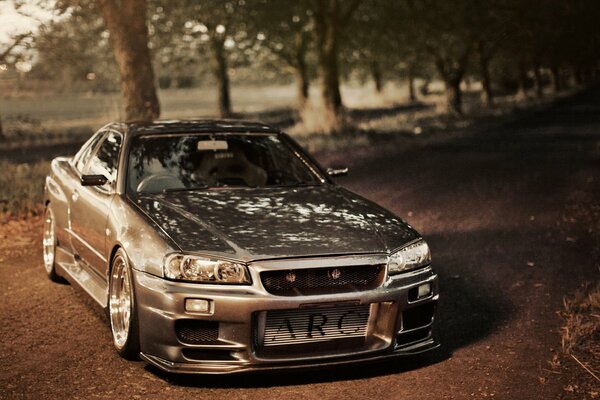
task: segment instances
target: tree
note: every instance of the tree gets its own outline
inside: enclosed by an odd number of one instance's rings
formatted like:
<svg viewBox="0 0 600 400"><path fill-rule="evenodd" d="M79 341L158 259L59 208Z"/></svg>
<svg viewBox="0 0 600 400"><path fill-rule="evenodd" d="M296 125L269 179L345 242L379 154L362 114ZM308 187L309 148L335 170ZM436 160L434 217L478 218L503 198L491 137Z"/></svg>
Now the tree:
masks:
<svg viewBox="0 0 600 400"><path fill-rule="evenodd" d="M154 81L154 75L148 42L148 31L146 23L146 15L147 9L146 0L96 0L104 21L109 32L115 59L119 68L125 111L125 119L129 121L148 121L158 118L160 114L160 108Z"/></svg>
<svg viewBox="0 0 600 400"><path fill-rule="evenodd" d="M23 33L15 36L11 39L9 43L4 49L0 50L0 65L5 64L14 51L27 39L31 37L32 33L28 31L27 33ZM0 139L4 139L4 134L1 115L0 116Z"/></svg>
<svg viewBox="0 0 600 400"><path fill-rule="evenodd" d="M477 59L477 67L482 85L481 99L483 104L488 107L492 107L494 102L494 95L492 87L492 81L490 69L492 61L498 52L502 44L507 38L507 32L506 28L510 20L510 15L503 6L505 0L489 0L485 3L479 2L474 2L469 8L469 28L475 41L475 47Z"/></svg>
<svg viewBox="0 0 600 400"><path fill-rule="evenodd" d="M383 91L384 81L387 76L385 72L393 68L399 60L395 52L401 45L396 34L400 27L394 24L394 28L390 27L389 9L392 3L375 0L363 0L361 4L361 13L353 13L346 27L346 32L361 32L358 34L346 35L340 49L341 56L345 63L346 70L359 78L371 78L376 95L381 95Z"/></svg>
<svg viewBox="0 0 600 400"><path fill-rule="evenodd" d="M28 75L32 78L51 82L58 90L113 91L119 90L119 70L114 58L109 35L98 9L93 2L85 5L79 4L73 5L69 10L68 17L55 20L41 26L34 42L37 53L37 61Z"/></svg>
<svg viewBox="0 0 600 400"><path fill-rule="evenodd" d="M180 36L175 36L175 40L189 40L197 49L199 63L207 54L210 61L210 69L217 85L218 111L221 117L228 117L232 115L232 108L229 70L232 59L240 62L245 56L245 51L254 44L255 38L248 35L247 20L250 11L245 0L205 0L201 1L189 0L181 0L165 4L166 12L170 14L172 23L183 30L178 31Z"/></svg>
<svg viewBox="0 0 600 400"><path fill-rule="evenodd" d="M408 98L411 102L416 101L416 93L415 82L416 78L431 79L431 64L423 55L422 43L419 42L421 28L406 16L406 3L395 1L363 0L360 13L355 13L347 31L357 33L348 38L351 48L347 49L352 54L358 54L362 61L358 63L358 67L367 70L373 79L376 92L380 93L383 86L383 80L390 77L390 72L406 82Z"/></svg>
<svg viewBox="0 0 600 400"><path fill-rule="evenodd" d="M430 0L406 0L406 6L403 11L404 19L407 23L415 24L420 28L415 31L415 39L419 44L420 48L430 56L440 76L445 83L445 87L448 110L457 116L463 116L462 103L462 96L460 85L467 71L468 64L474 45L472 34L469 27L472 2L468 0L448 0L444 1Z"/></svg>
<svg viewBox="0 0 600 400"><path fill-rule="evenodd" d="M323 103L323 119L326 123L325 130L331 132L339 131L342 124L342 100L340 90L339 77L338 54L339 39L352 15L360 4L359 0L348 1L334 0L314 0L312 4L312 11L313 29L317 51L317 66L321 82L321 96Z"/></svg>
<svg viewBox="0 0 600 400"><path fill-rule="evenodd" d="M558 0L548 0L543 7L535 0L504 0L503 4L506 17L503 21L505 28L505 38L502 42L499 50L504 58L515 61L520 95L525 93L528 74L533 77L534 89L537 97L543 97L544 81L543 68L549 66L550 54L554 52L553 48L560 48L560 52L564 51L564 46L559 46L562 37L569 36L566 32L556 28L566 23L562 14L562 2ZM585 36L577 37L576 41L586 41Z"/></svg>
<svg viewBox="0 0 600 400"><path fill-rule="evenodd" d="M276 4L268 0L257 0L247 4L256 12L255 17L249 20L254 23L251 28L254 35L260 39L261 48L266 49L269 54L276 57L285 69L290 70L294 78L296 90L296 103L300 116L309 98L309 71L307 58L311 37L310 32L312 28L311 24L309 2L305 0L280 1Z"/></svg>

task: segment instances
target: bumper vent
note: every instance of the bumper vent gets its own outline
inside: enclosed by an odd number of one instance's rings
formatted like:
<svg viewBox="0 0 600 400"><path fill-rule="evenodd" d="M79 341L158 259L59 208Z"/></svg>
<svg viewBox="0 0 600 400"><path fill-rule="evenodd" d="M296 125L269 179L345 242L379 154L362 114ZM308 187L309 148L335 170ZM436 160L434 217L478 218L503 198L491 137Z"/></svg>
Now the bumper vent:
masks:
<svg viewBox="0 0 600 400"><path fill-rule="evenodd" d="M407 310L402 313L403 323L403 330L405 331L420 328L427 326L431 324L434 316L435 308L435 303L431 302Z"/></svg>
<svg viewBox="0 0 600 400"><path fill-rule="evenodd" d="M196 361L231 361L235 359L229 350L215 349L206 349L186 348L182 349L182 353L185 358Z"/></svg>
<svg viewBox="0 0 600 400"><path fill-rule="evenodd" d="M383 281L385 272L385 265L359 265L359 266L301 269L269 271L260 273L262 284L269 293L281 296L294 296L328 294L370 290L380 286Z"/></svg>
<svg viewBox="0 0 600 400"><path fill-rule="evenodd" d="M405 333L401 333L397 335L396 344L396 348L410 345L415 343L421 341L425 340L431 337L431 328L423 328L415 330Z"/></svg>
<svg viewBox="0 0 600 400"><path fill-rule="evenodd" d="M432 332L431 325L434 318L436 306L436 302L430 302L409 309L402 312L402 330L396 335L396 348L412 345L413 344L431 338Z"/></svg>
<svg viewBox="0 0 600 400"><path fill-rule="evenodd" d="M178 320L175 326L178 339L183 343L192 344L211 344L218 341L219 327L218 322L212 321L188 320Z"/></svg>

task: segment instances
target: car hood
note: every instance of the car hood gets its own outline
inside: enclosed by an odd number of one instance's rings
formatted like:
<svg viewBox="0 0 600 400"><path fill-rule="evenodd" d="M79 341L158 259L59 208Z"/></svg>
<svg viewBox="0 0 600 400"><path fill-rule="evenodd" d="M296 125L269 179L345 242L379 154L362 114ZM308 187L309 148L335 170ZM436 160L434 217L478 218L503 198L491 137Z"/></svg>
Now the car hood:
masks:
<svg viewBox="0 0 600 400"><path fill-rule="evenodd" d="M182 251L221 256L243 261L251 261L261 259L386 252L418 238L419 234L407 224L391 213L377 205L355 194L334 185L322 185L288 188L233 188L196 191L183 191L139 196L133 202L166 233Z"/></svg>

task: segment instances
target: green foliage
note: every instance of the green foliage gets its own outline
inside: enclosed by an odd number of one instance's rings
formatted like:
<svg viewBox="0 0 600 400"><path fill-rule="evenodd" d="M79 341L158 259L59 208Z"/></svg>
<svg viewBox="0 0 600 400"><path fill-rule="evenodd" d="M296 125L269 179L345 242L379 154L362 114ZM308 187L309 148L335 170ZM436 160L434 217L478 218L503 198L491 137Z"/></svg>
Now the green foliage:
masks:
<svg viewBox="0 0 600 400"><path fill-rule="evenodd" d="M495 90L513 91L549 83L549 73L581 82L597 74L600 58L600 31L596 28L600 15L600 3L588 0L489 0L484 2L473 0L361 0L350 19L336 28L337 35L338 73L342 79L359 81L420 79L427 81L440 78L460 93L460 82L489 76ZM147 0L149 40L157 82L162 89L220 85L225 88L230 80L232 85L267 84L295 81L297 90L307 92L308 85L319 75L319 51L325 46L315 39L317 11L335 3L340 13L356 3L350 0ZM94 0L62 0L57 3L67 16L43 26L32 42L38 57L32 71L21 75L21 85L27 87L30 81L42 79L65 91L118 91L119 78L108 35Z"/></svg>
<svg viewBox="0 0 600 400"><path fill-rule="evenodd" d="M30 78L54 82L56 88L63 90L98 91L117 91L119 87L118 73L109 41L109 37L98 11L95 7L93 1L84 5L79 5L71 8L71 14L69 18L59 20L40 27L40 31L35 38L35 47L39 55L38 59L29 75Z"/></svg>
<svg viewBox="0 0 600 400"><path fill-rule="evenodd" d="M584 0L565 1L551 0L543 3L533 0L493 0L482 2L471 0L362 0L340 41L341 71L343 75L367 79L372 73L374 63L378 64L385 78L396 79L399 75L414 75L428 80L435 68L441 74L454 75L466 53L474 59L476 47L485 53L486 58L505 65L499 68L504 72L517 69L510 63L524 62L528 70L537 64L542 66L589 67L596 64L600 50L600 36L595 23L600 17L600 7L596 2ZM211 41L218 40L225 46L232 80L261 81L265 76L275 81L294 73L295 49L299 33L309 33L315 28L311 23L311 11L320 0L203 0L148 0L150 46L154 55L156 73L162 88L195 86L212 80L210 49ZM108 41L108 36L93 2L83 1L69 7L70 17L43 27L34 41L39 57L30 77L59 81L62 87L74 87L87 90L117 90L118 77ZM315 74L315 43L306 42L306 58L311 76ZM469 64L468 74L478 76L479 72L475 64ZM255 73L259 67L265 75Z"/></svg>

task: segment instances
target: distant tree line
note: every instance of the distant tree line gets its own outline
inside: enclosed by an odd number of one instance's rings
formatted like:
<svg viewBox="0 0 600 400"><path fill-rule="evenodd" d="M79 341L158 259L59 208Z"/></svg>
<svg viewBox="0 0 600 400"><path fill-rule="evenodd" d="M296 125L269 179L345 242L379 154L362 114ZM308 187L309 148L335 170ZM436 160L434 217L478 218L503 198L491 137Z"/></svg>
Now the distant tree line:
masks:
<svg viewBox="0 0 600 400"><path fill-rule="evenodd" d="M4 47L0 47L0 65L5 65L10 62L14 64L14 63L18 62L20 58L14 54L15 49L18 49L26 40L31 38L32 35L30 31L25 33L19 34L13 37ZM0 116L0 141L5 137L2 123L1 114Z"/></svg>
<svg viewBox="0 0 600 400"><path fill-rule="evenodd" d="M62 0L56 5L71 16L44 27L34 40L40 56L30 74L40 79L93 79L111 88L115 76L119 76L126 120L147 120L159 118L160 110L155 86L188 85L193 76L211 76L218 92L218 109L221 116L231 116L233 111L230 92L232 72L246 69L258 77L268 73L280 77L286 75L294 78L299 116L308 102L309 87L315 82L319 87L322 117L329 132L341 131L344 120L344 105L339 82L354 74L371 78L378 92L388 80L407 82L411 101L416 99L415 80L441 79L444 83L448 109L457 116L463 113L461 84L467 78L481 81L483 103L492 108L497 90L542 96L546 83L558 91L571 84L588 82L598 73L600 52L600 2L592 0L351 0Z"/></svg>

